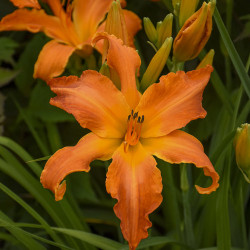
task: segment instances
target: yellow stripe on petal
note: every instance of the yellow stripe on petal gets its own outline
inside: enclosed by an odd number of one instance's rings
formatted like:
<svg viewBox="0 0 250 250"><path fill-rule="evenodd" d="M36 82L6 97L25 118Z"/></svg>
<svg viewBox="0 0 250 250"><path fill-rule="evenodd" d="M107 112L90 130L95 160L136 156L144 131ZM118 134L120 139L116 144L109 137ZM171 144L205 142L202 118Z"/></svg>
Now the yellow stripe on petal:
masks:
<svg viewBox="0 0 250 250"><path fill-rule="evenodd" d="M112 162L108 169L106 184L107 192L111 194L112 197L118 200L117 204L114 207L115 214L121 221L121 229L124 237L129 243L130 249L134 250L141 240L148 237L147 229L152 225L147 216L154 211L162 202L162 198L161 194L162 190L162 180L160 172L156 165L155 159L138 143L135 147L130 147L128 152L125 154L123 145L114 153Z"/></svg>
<svg viewBox="0 0 250 250"><path fill-rule="evenodd" d="M219 186L219 176L209 159L204 152L202 144L194 137L182 131L177 130L165 136L154 138L141 139L141 143L145 149L159 158L171 163L177 164L184 163L192 163L199 168L203 168L205 175L212 177L212 184L207 188L196 186L197 191L202 194L208 194L216 190Z"/></svg>
<svg viewBox="0 0 250 250"><path fill-rule="evenodd" d="M57 151L48 161L45 166L44 170L42 172L40 180L44 188L50 189L55 195L55 199L58 201L62 199L66 190L66 181L62 181L66 176L74 172L78 172L83 171L88 172L90 169L89 163L96 159L107 160L111 158L113 153L121 143L121 141L116 139L104 139L99 137L92 133L90 133L85 136L78 142L76 146L70 147L66 147Z"/></svg>

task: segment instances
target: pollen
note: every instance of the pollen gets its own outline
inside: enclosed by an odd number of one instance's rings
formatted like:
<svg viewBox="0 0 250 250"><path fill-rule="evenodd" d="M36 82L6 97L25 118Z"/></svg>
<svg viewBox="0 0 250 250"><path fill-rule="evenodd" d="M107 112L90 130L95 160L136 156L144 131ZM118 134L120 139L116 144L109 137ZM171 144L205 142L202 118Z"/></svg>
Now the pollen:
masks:
<svg viewBox="0 0 250 250"><path fill-rule="evenodd" d="M134 113L134 110L132 110L130 115L128 117L128 121L127 130L124 139L124 151L127 152L129 147L129 146L133 146L137 144L138 143L140 138L141 132L142 123L144 122L144 115L140 116L139 117L139 113L137 112Z"/></svg>

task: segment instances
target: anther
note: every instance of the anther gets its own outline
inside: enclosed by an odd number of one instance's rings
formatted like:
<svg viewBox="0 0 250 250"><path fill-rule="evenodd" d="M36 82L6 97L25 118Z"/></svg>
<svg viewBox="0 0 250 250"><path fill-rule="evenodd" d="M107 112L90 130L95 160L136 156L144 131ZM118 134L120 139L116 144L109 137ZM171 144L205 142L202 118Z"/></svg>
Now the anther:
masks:
<svg viewBox="0 0 250 250"><path fill-rule="evenodd" d="M137 120L138 123L142 122L141 121L141 117L139 116Z"/></svg>
<svg viewBox="0 0 250 250"><path fill-rule="evenodd" d="M136 112L133 117L133 119L136 119L138 115L138 112Z"/></svg>
<svg viewBox="0 0 250 250"><path fill-rule="evenodd" d="M134 112L132 108L131 114L133 117L134 113Z"/></svg>
<svg viewBox="0 0 250 250"><path fill-rule="evenodd" d="M131 116L130 114L128 117L128 122L130 120Z"/></svg>
<svg viewBox="0 0 250 250"><path fill-rule="evenodd" d="M142 124L144 121L144 115L142 115L141 122Z"/></svg>

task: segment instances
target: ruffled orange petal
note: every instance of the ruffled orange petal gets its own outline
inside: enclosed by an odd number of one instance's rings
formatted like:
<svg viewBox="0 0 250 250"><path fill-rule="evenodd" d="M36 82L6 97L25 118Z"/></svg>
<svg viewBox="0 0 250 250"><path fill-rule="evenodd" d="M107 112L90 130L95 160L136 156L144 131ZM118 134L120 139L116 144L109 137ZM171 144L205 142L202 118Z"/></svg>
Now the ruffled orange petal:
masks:
<svg viewBox="0 0 250 250"><path fill-rule="evenodd" d="M65 12L63 8L62 4L60 0L41 0L44 2L48 4L54 15L55 15L61 18L63 14L64 17L65 13Z"/></svg>
<svg viewBox="0 0 250 250"><path fill-rule="evenodd" d="M87 128L91 130L98 135L102 137L117 138L122 138L125 134L127 126L127 120L128 116L131 111L123 95L113 84L110 79L95 71L89 70L85 70L80 78L74 76L64 77L53 79L48 82L51 88L51 90L57 94L57 96L51 99L50 103L74 115L75 117L82 127Z"/></svg>
<svg viewBox="0 0 250 250"><path fill-rule="evenodd" d="M148 216L151 213L161 204L162 200L161 192L162 190L162 180L160 172L158 168L156 168L156 160L144 150L144 149L139 142L136 146L130 147L127 153L124 152L124 146L122 145L114 153L112 162L108 169L106 184L107 192L111 194L112 197L118 200L117 204L114 207L115 214L121 221L121 229L124 237L129 243L130 249L134 250L142 239L146 238L148 235L147 229L152 226Z"/></svg>
<svg viewBox="0 0 250 250"><path fill-rule="evenodd" d="M64 41L67 43L79 48L81 48L80 44L81 45L83 43L76 32L75 27L72 21L72 8L71 4L68 4L65 11L60 0L42 0L47 3L53 12L56 17L60 20L61 28L62 32L65 36L66 37Z"/></svg>
<svg viewBox="0 0 250 250"><path fill-rule="evenodd" d="M60 19L54 16L50 16L45 13L44 10L38 10L34 9L30 10L26 9L19 9L6 16L1 20L0 25L0 31L9 31L14 30L18 31L25 30L35 33L42 31L48 36L55 39L62 41L68 41L68 38L61 26Z"/></svg>
<svg viewBox="0 0 250 250"><path fill-rule="evenodd" d="M176 73L169 73L168 75L160 77L160 83L151 85L145 92L142 97L137 109L141 115L144 115L144 122L142 127L141 136L145 138L150 137L156 137L165 135L175 130L183 127L192 120L206 117L206 112L202 106L202 95L205 87L209 81L210 75L213 70L212 66L208 66L202 69L191 71L187 73L180 71Z"/></svg>
<svg viewBox="0 0 250 250"><path fill-rule="evenodd" d="M73 52L74 52L75 48L70 46L59 43L57 41L53 40L49 42L43 47L43 48L40 53L34 69L34 78L40 78L46 81L54 77L58 76L62 74L67 64L69 58Z"/></svg>
<svg viewBox="0 0 250 250"><path fill-rule="evenodd" d="M44 188L50 189L55 195L56 202L62 199L66 190L66 181L62 180L70 173L83 171L88 172L90 169L89 163L96 159L107 160L111 158L113 153L116 149L121 143L121 141L117 139L104 139L99 137L92 133L89 133L80 140L75 146L71 147L66 147L57 151L47 162L43 171L42 172L40 180Z"/></svg>
<svg viewBox="0 0 250 250"><path fill-rule="evenodd" d="M134 12L126 10L123 10L123 12L127 29L128 35L129 44L127 44L131 47L134 47L134 37L137 33L138 31L142 29L141 20Z"/></svg>
<svg viewBox="0 0 250 250"><path fill-rule="evenodd" d="M82 41L86 41L87 40L94 35L97 30L98 26L100 23L105 17L105 15L108 11L111 5L113 0L83 0L85 1L79 0L74 0L74 4L73 17L74 24L79 36Z"/></svg>
<svg viewBox="0 0 250 250"><path fill-rule="evenodd" d="M136 74L139 69L141 63L140 58L136 51L132 48L123 45L122 40L118 39L114 36L106 33L100 33L94 38L93 42L95 43L101 39L107 39L109 43L109 47L107 57L107 64L118 73L121 83L121 90L131 108L135 108L139 102L140 98L140 94L137 89L136 84L136 77L135 79Z"/></svg>
<svg viewBox="0 0 250 250"><path fill-rule="evenodd" d="M182 163L191 163L195 164L199 168L203 168L205 175L212 177L212 184L206 188L195 186L198 192L202 194L208 194L216 190L219 186L218 182L219 180L219 175L215 170L209 159L204 152L202 144L194 137L180 130L176 130L167 135L162 137L154 138L141 139L141 142L144 148L159 158L171 163L179 164Z"/></svg>
<svg viewBox="0 0 250 250"><path fill-rule="evenodd" d="M39 9L41 8L40 5L37 0L10 0L16 7L20 8L29 7Z"/></svg>

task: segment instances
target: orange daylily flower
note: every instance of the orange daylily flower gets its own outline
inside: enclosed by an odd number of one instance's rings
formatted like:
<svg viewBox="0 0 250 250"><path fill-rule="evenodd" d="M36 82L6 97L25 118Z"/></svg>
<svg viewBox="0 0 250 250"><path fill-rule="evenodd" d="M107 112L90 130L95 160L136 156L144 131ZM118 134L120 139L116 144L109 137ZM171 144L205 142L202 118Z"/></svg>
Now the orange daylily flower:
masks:
<svg viewBox="0 0 250 250"><path fill-rule="evenodd" d="M21 30L27 30L34 33L42 31L49 37L53 39L44 46L35 65L34 72L34 78L39 78L46 80L58 76L62 74L72 53L76 52L84 57L89 56L92 52L91 40L96 32L104 31L105 22L100 25L114 0L75 0L70 3L70 0L62 2L67 2L66 11L60 0L42 0L50 6L54 16L46 14L44 10L40 9L40 6L37 0L11 0L13 4L20 8L3 18L0 23L0 31ZM123 10L124 17L126 22L129 40L129 46L133 46L133 38L137 32L141 29L141 21L137 15L132 12L127 10ZM125 6L126 2L123 0L121 5ZM31 10L23 7L32 7ZM101 50L100 46L96 48Z"/></svg>
<svg viewBox="0 0 250 250"><path fill-rule="evenodd" d="M66 147L58 151L48 160L41 176L42 185L53 192L57 201L62 199L66 189L66 182L62 180L70 173L82 171L88 172L90 168L89 163L96 159L103 160L113 159L108 169L106 183L107 192L118 201L114 208L114 212L121 221L121 229L125 239L129 242L130 250L135 249L141 240L148 236L147 228L152 227L148 217L162 202L162 179L160 171L156 166L156 161L152 155L171 163L193 163L199 168L203 168L205 175L212 177L212 184L208 187L195 186L199 193L208 194L217 189L219 177L213 166L204 152L202 145L196 138L179 129L183 127L192 120L205 117L206 113L201 104L203 90L208 82L213 68L209 65L204 68L186 73L181 71L160 77L160 82L152 85L141 96L136 87L136 73L141 63L137 52L132 48L123 45L121 40L112 35L101 33L95 38L94 42L106 38L110 45L107 56L107 64L119 75L121 83L121 91L114 85L110 79L95 71L89 70L84 71L81 77L71 76L52 79L48 83L51 89L57 96L51 99L50 103L74 115L82 127L93 131L86 135L74 147Z"/></svg>

